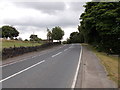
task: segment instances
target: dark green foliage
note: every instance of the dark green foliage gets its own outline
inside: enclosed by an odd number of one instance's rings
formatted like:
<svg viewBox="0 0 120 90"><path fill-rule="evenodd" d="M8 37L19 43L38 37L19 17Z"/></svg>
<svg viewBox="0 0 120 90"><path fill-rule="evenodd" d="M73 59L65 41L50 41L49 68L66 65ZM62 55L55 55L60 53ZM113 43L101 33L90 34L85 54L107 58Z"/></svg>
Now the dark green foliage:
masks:
<svg viewBox="0 0 120 90"><path fill-rule="evenodd" d="M67 41L64 41L61 43L66 44L67 44Z"/></svg>
<svg viewBox="0 0 120 90"><path fill-rule="evenodd" d="M78 43L79 41L79 33L78 32L74 32L70 34L70 37L71 43Z"/></svg>
<svg viewBox="0 0 120 90"><path fill-rule="evenodd" d="M14 27L10 26L3 26L2 29L2 38L6 38L7 40L8 37L12 39L18 36L19 34L19 33Z"/></svg>
<svg viewBox="0 0 120 90"><path fill-rule="evenodd" d="M77 32L72 32L70 35L70 37L67 41L67 43L83 43L84 42L83 38L84 39L81 33Z"/></svg>
<svg viewBox="0 0 120 90"><path fill-rule="evenodd" d="M62 39L64 35L64 32L59 26L52 29L52 39L55 40L61 40Z"/></svg>
<svg viewBox="0 0 120 90"><path fill-rule="evenodd" d="M78 25L78 31L80 32L72 32L70 35L69 39L67 39L67 43L83 43L84 42L84 38L83 33L81 29L81 26Z"/></svg>
<svg viewBox="0 0 120 90"><path fill-rule="evenodd" d="M23 40L26 41L30 41L27 39Z"/></svg>
<svg viewBox="0 0 120 90"><path fill-rule="evenodd" d="M13 39L16 40L18 40L18 38Z"/></svg>
<svg viewBox="0 0 120 90"><path fill-rule="evenodd" d="M42 40L41 38L38 38L38 36L33 34L31 35L30 36L30 41L34 41L38 42Z"/></svg>
<svg viewBox="0 0 120 90"><path fill-rule="evenodd" d="M83 7L85 7L85 11L80 17L81 21L82 20L80 23L81 23L80 29L84 37L85 42L88 43L89 43L95 46L100 50L98 51L103 51L109 53L120 53L120 39L119 41L120 35L120 2L89 2Z"/></svg>

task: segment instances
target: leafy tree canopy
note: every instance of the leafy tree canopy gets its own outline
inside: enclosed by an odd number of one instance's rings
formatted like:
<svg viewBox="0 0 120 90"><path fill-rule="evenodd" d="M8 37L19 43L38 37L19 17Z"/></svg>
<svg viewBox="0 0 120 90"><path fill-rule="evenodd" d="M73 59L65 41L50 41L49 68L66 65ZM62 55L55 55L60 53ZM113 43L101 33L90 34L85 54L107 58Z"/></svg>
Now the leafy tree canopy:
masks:
<svg viewBox="0 0 120 90"><path fill-rule="evenodd" d="M2 26L2 38L8 38L8 37L12 39L15 37L17 37L19 34L20 33L16 30L17 29L11 26Z"/></svg>
<svg viewBox="0 0 120 90"><path fill-rule="evenodd" d="M53 28L52 31L52 39L57 40L61 40L63 38L64 34L64 32L61 28L61 27L58 26L58 27Z"/></svg>
<svg viewBox="0 0 120 90"><path fill-rule="evenodd" d="M120 44L120 40L117 38L120 38L120 11L119 13L120 9L120 2L89 2L84 6L85 8L85 12L80 16L81 22L80 21L81 25L80 28L84 36L84 38L85 42L96 45L97 46L102 50L106 52L110 52L111 49L113 53L114 52L118 53L119 52Z"/></svg>
<svg viewBox="0 0 120 90"><path fill-rule="evenodd" d="M39 36L32 34L30 36L30 41L41 41L43 39L39 38L37 37Z"/></svg>

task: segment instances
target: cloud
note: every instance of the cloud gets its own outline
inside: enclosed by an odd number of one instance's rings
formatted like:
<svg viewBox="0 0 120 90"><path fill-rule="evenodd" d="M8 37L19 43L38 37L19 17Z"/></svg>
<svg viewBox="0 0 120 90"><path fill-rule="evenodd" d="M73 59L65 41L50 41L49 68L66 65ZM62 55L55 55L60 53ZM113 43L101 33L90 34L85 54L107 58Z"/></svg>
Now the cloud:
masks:
<svg viewBox="0 0 120 90"><path fill-rule="evenodd" d="M29 12L25 13L25 12L19 17L13 17L9 18L9 17L4 19L4 23L10 24L12 25L16 25L31 26L41 27L58 26L64 26L68 27L69 26L78 24L79 20L78 21L79 16L78 18L79 14L77 17L76 14L72 11L64 11L60 12L55 15L50 15L42 13L35 11L34 12L33 11ZM27 13L31 15L26 15ZM11 16L13 15L8 14Z"/></svg>
<svg viewBox="0 0 120 90"><path fill-rule="evenodd" d="M57 12L58 11L64 10L65 8L65 3L63 2L18 2L14 3L14 4L19 7L26 8L36 9L42 11L42 12L52 14Z"/></svg>
<svg viewBox="0 0 120 90"><path fill-rule="evenodd" d="M82 9L83 5L85 5L85 2L70 2L69 5L70 5L70 9L76 11L83 11L83 7Z"/></svg>
<svg viewBox="0 0 120 90"><path fill-rule="evenodd" d="M38 10L39 9L35 10L31 9L32 8L28 9L27 7L25 8L20 8L22 9L16 8L18 9L12 9L12 12L16 12L14 13L9 13L9 16L4 19L4 23L6 23L14 25L32 26L40 27L59 26L65 26L67 27L73 25L77 25L79 22L79 14L80 16L79 12L80 14L82 10L83 12L83 8L81 8L83 4L84 3L79 2L79 3L74 2L76 3L69 3L64 6L69 5L70 9L69 7L67 10L64 9L60 11L56 11L58 12L53 14L54 15L44 13ZM46 5L50 4L48 3L45 5L40 2L41 3L35 3L39 6L35 6L34 2L32 6L31 2L30 4L27 4L27 6L34 8L40 6L38 5L43 5L39 7L41 7L45 10L49 7ZM56 6L61 7L61 4L57 2L58 3L54 3L55 5L55 7L54 6L51 6L55 8L52 8L53 11L54 10L59 10L56 7ZM8 12L8 10L6 10L6 15ZM26 4L23 3L23 5L26 5ZM51 10L51 7L50 9L47 10ZM22 4L21 1L20 3ZM49 3L51 4L51 2ZM53 2L52 4L53 5ZM47 8L44 8L45 7ZM14 14L16 15L13 15Z"/></svg>
<svg viewBox="0 0 120 90"><path fill-rule="evenodd" d="M65 31L65 38L68 37L69 37L69 33L77 29L77 25L79 24L79 19L80 15L84 10L84 8L82 6L86 3L84 2L8 2L6 3L0 3L0 10L1 12L0 17L2 17L2 19L0 19L0 21L2 20L3 22L0 22L0 25L8 24L14 26L19 30L20 30L20 36L25 37L23 38L28 38L28 34L29 36L34 31L38 33L43 33L39 35L43 37L44 39L46 35L46 28L52 28L56 26L58 26L62 27ZM6 6L8 7L3 7Z"/></svg>

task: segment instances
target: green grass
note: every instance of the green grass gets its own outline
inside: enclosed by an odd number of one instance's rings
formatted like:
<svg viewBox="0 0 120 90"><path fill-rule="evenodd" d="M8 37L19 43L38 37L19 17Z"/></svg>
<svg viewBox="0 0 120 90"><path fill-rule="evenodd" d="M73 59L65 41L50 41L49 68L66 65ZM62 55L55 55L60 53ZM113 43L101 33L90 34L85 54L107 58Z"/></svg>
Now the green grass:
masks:
<svg viewBox="0 0 120 90"><path fill-rule="evenodd" d="M2 40L0 43L2 42L2 48L4 48L15 47L13 46L18 47L25 46L23 47L32 46L37 46L42 44L40 43L35 43L27 41L23 41L9 40Z"/></svg>
<svg viewBox="0 0 120 90"><path fill-rule="evenodd" d="M120 64L119 60L120 59L116 56L107 55L107 54L103 52L98 52L94 47L90 46L92 45L82 44L86 46L94 52L100 60L101 62L105 67L108 73L108 77L112 80L116 82L120 88L120 71L118 71L118 68L120 68L118 64L119 62Z"/></svg>

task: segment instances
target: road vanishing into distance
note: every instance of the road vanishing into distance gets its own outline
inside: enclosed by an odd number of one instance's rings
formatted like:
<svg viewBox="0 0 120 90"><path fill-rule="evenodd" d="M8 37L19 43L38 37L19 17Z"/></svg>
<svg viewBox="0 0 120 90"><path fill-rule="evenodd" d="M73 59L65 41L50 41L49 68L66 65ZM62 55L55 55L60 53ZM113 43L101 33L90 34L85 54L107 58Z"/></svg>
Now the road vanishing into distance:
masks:
<svg viewBox="0 0 120 90"><path fill-rule="evenodd" d="M3 66L2 67L2 80L0 80L0 83L2 83L2 88L70 88L75 86L76 78L77 74L77 70L79 65L81 53L81 45L79 44L71 44L67 45L63 45L60 47L54 50L50 50L47 52L43 54L41 54L34 56L31 58L27 58L21 61Z"/></svg>

